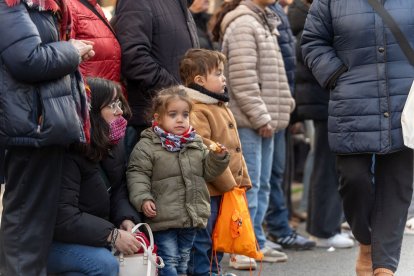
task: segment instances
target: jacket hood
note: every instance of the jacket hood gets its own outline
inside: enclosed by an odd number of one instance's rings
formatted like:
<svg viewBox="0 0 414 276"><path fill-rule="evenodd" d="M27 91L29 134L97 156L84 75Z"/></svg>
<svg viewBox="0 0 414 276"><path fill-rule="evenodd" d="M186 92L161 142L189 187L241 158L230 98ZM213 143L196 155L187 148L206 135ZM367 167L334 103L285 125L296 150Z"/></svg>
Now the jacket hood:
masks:
<svg viewBox="0 0 414 276"><path fill-rule="evenodd" d="M267 7L264 11L250 1L242 1L239 6L238 6L233 10L227 13L224 17L222 22L220 26L221 36L223 38L225 31L230 24L239 17L246 15L252 16L260 22L263 22L265 17L267 18L267 22L272 33L279 35L277 27L281 22L277 15L268 8ZM253 10L248 6L254 6L258 7L254 10L261 11L258 13Z"/></svg>
<svg viewBox="0 0 414 276"><path fill-rule="evenodd" d="M295 0L293 4L289 7L289 10L288 15L293 35L295 35L295 36L303 30L309 8L302 0Z"/></svg>

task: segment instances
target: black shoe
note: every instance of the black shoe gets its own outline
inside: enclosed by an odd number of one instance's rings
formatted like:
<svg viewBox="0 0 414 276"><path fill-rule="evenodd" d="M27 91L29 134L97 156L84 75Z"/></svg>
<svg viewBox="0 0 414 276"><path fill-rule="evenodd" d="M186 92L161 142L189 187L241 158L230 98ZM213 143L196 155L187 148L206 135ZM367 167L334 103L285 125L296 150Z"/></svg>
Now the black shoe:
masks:
<svg viewBox="0 0 414 276"><path fill-rule="evenodd" d="M276 237L270 234L268 235L268 239L279 244L285 249L307 250L314 248L317 244L315 242L304 237L300 235L295 232L291 233L293 234L283 237L276 238Z"/></svg>

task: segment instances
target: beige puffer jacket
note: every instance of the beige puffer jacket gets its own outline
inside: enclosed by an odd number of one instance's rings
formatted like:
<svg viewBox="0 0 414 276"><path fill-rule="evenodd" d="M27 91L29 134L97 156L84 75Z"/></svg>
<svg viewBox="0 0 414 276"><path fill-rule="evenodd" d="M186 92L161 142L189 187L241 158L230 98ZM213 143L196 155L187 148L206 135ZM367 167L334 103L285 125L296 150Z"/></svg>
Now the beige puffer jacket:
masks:
<svg viewBox="0 0 414 276"><path fill-rule="evenodd" d="M247 127L248 128L257 129L268 123L277 131L287 127L290 117L295 105L294 100L291 95L284 66L283 58L277 40L278 31L276 25L264 20L264 12L271 13L268 9L261 14L255 12L242 2L237 8L225 15L221 25L221 31L224 35L223 40L223 53L229 58L226 66L227 82L229 90L230 100L229 106L233 113L239 128Z"/></svg>

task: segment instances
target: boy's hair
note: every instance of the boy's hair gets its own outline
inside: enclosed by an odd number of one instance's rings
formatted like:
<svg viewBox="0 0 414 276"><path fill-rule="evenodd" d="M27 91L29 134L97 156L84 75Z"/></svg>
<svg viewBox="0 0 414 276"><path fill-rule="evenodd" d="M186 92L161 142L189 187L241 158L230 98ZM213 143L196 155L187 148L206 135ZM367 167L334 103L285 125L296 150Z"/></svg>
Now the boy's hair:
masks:
<svg viewBox="0 0 414 276"><path fill-rule="evenodd" d="M194 78L198 75L202 76L206 76L210 72L218 67L220 63L225 63L226 59L225 55L220 52L204 49L189 49L186 53L180 62L180 76L183 83L186 86L194 82Z"/></svg>
<svg viewBox="0 0 414 276"><path fill-rule="evenodd" d="M164 115L171 101L178 99L184 101L188 104L190 113L193 106L192 101L186 92L184 86L173 86L168 88L160 90L153 99L151 108L147 114L147 118L150 123L153 117L156 112L161 117Z"/></svg>

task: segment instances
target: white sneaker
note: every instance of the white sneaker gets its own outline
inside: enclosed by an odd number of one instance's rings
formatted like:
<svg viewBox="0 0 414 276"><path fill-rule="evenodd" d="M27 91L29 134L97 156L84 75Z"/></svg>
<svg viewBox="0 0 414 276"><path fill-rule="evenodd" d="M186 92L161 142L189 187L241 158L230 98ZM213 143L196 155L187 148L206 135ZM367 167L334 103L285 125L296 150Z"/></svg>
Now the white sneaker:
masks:
<svg viewBox="0 0 414 276"><path fill-rule="evenodd" d="M261 251L263 253L263 257L262 261L265 262L283 262L287 261L288 258L286 254L277 250L273 249L269 247L265 246Z"/></svg>
<svg viewBox="0 0 414 276"><path fill-rule="evenodd" d="M315 236L310 236L310 239L316 242L316 246L322 248L328 248L332 247L337 248L348 248L353 247L355 243L354 242L351 238L347 237L346 236L339 233L328 239L313 237Z"/></svg>
<svg viewBox="0 0 414 276"><path fill-rule="evenodd" d="M252 258L246 256L240 255L231 255L230 258L229 262L229 266L235 269L240 270L245 270L250 269L255 270L257 266L256 261Z"/></svg>

